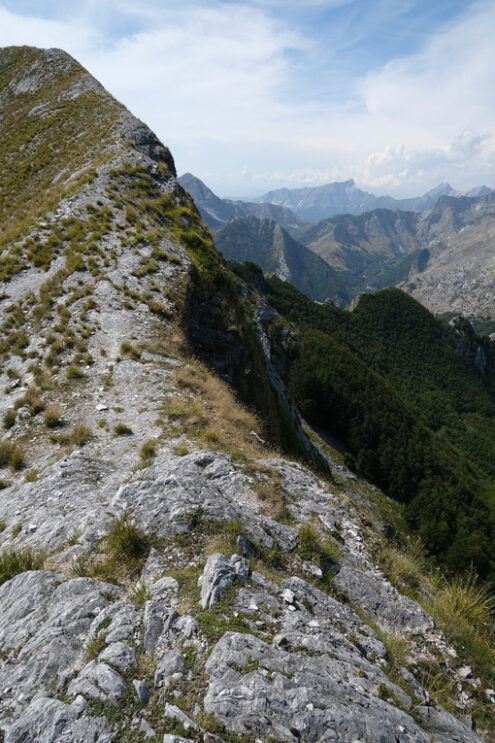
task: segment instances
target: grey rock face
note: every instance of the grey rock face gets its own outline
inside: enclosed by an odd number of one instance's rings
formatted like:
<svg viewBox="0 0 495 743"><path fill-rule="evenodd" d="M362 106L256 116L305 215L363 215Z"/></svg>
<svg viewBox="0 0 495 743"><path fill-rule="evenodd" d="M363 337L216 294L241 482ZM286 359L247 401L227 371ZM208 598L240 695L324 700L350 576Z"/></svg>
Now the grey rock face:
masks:
<svg viewBox="0 0 495 743"><path fill-rule="evenodd" d="M179 722L181 722L186 730L199 730L199 726L187 715L178 707L169 703L165 703L164 714L165 716L176 720Z"/></svg>
<svg viewBox="0 0 495 743"><path fill-rule="evenodd" d="M107 644L118 642L124 642L128 643L132 642L139 620L139 616L135 607L123 601L118 601L103 609L95 618L90 629L90 638L94 637L102 623L106 623L110 619L110 623L105 630L105 640Z"/></svg>
<svg viewBox="0 0 495 743"><path fill-rule="evenodd" d="M146 720L142 719L139 726L139 731L142 733L145 740L156 738L156 732Z"/></svg>
<svg viewBox="0 0 495 743"><path fill-rule="evenodd" d="M136 655L135 650L124 643L120 642L114 642L110 644L99 654L98 659L100 663L104 662L118 669L124 673L131 673L136 667Z"/></svg>
<svg viewBox="0 0 495 743"><path fill-rule="evenodd" d="M154 601L147 601L145 605L144 618L144 647L148 653L153 654L164 639L168 631L178 616L176 609L166 609L158 603Z"/></svg>
<svg viewBox="0 0 495 743"><path fill-rule="evenodd" d="M232 609L245 617L245 625L264 637L228 632L215 646L205 666L209 679L204 706L234 731L295 741L302 738L312 742L365 740L370 743L392 740L419 742L456 740L477 743L471 731L444 711L425 708L424 729L408 714L413 696L428 704L428 698L414 677L404 669L402 675L411 690L409 695L386 678L386 648L351 608L298 577L286 578L279 587L259 573L250 574L246 557L215 554L207 560L202 579L201 604L206 609L216 605L230 585L236 588ZM8 732L35 741L38 722L32 711L24 717L36 693L55 682L60 690L121 705L130 683L121 676L136 671L136 650L151 654L157 661L154 683L160 698L178 681L184 682L184 646L194 647L201 657L203 638L197 620L177 613L179 584L167 575L161 554L152 550L140 579L153 598L141 610L126 602L120 589L89 579L69 579L47 571L23 574L0 588L0 647L8 654L0 673L0 719ZM111 498L112 473L100 477L101 488L83 490L92 515L81 541L87 548L104 536L112 521L103 508L119 513L131 506L141 528L170 536L170 529L188 530L199 507L207 519L241 519L246 537L267 550L276 545L288 555L297 547L298 530L273 521L256 511L248 480L235 469L226 455L202 451L181 458L162 453L148 469L139 471ZM379 625L397 632L430 632L432 620L417 604L397 593L369 560L361 530L346 504L319 484L315 477L298 465L271 459L268 464L279 471L295 517L301 522L318 517L323 533L333 534L340 542L339 572L334 583L338 591L366 610ZM81 706L60 706L60 726L69 741L100 740L109 733L93 720L88 724ZM67 483L83 472L102 472L74 454L67 466ZM34 545L40 534L62 534L65 527L55 516L48 532L40 527L22 537ZM105 643L97 659L85 665L87 648L95 638ZM144 682L133 681L140 704L148 704L152 694ZM63 469L52 473L58 488ZM34 493L22 491L27 503Z"/></svg>
<svg viewBox="0 0 495 743"><path fill-rule="evenodd" d="M22 516L22 522L36 524L37 528L33 534L24 528L16 539L17 543L42 545L50 551L60 548L75 529L84 530L86 537L85 544L86 548L96 543L110 526L112 520L98 501L96 483L100 484L100 498L105 492L105 483L111 476L111 469L95 458L89 458L78 450L46 469L43 479L36 483L20 482L11 487L9 497L2 502L2 517L9 523L17 523ZM6 541L9 533L3 533L0 539L2 543Z"/></svg>
<svg viewBox="0 0 495 743"><path fill-rule="evenodd" d="M234 582L237 579L246 580L249 570L249 565L246 559L234 554L231 560L219 553L215 553L209 557L202 575L199 580L201 584L201 606L204 608L210 608L220 601L224 593Z"/></svg>
<svg viewBox="0 0 495 743"><path fill-rule="evenodd" d="M300 578L293 577L282 582L281 588L254 572L246 587L238 591L235 606L244 616L264 618L256 626L274 624L266 640L247 634L229 632L217 643L207 661L205 668L209 676L209 684L204 703L205 711L213 713L222 720L229 730L260 737L271 736L291 741L307 740L315 743L324 741L380 743L413 741L419 743L454 740L478 743L471 731L442 709L424 707L425 713L431 710L426 730L407 712L412 709L412 697L418 697L426 702L428 697L412 674L401 668L401 674L408 684L410 695L386 676L388 664L384 645L354 611Z"/></svg>
<svg viewBox="0 0 495 743"><path fill-rule="evenodd" d="M0 670L0 696L11 700L9 707L14 718L21 708L42 688L55 686L60 688L73 674L73 670L82 657L84 640L96 615L115 598L121 596L118 588L88 578L70 579L47 571L24 572L0 587L0 646L7 657Z"/></svg>
<svg viewBox="0 0 495 743"><path fill-rule="evenodd" d="M472 731L467 729L460 721L448 714L445 710L429 707L419 707L417 711L419 716L424 721L426 729L431 732L438 743L483 743L482 739Z"/></svg>
<svg viewBox="0 0 495 743"><path fill-rule="evenodd" d="M163 654L159 662L155 673L154 682L155 688L168 685L171 681L181 677L183 673L185 665L181 651L178 649L172 649Z"/></svg>
<svg viewBox="0 0 495 743"><path fill-rule="evenodd" d="M116 705L123 704L128 691L134 689L141 704L148 705L153 695L144 681L124 679L135 671L137 652L148 652L157 662L154 681L157 703L164 704L163 713L196 731L199 727L193 718L166 700L175 682L186 682L185 650L197 652L195 661L206 672L208 683L203 710L216 716L229 730L259 737L272 737L297 743L303 738L310 743L351 742L447 743L480 743L475 734L442 709L422 707L423 727L410 714L413 696L428 705L428 697L412 674L404 669L400 671L410 693L389 680L387 655L384 645L353 609L297 576L285 579L279 586L256 572L249 576L249 562L236 554L230 559L218 553L207 560L202 578L202 599L205 609L215 605L230 585L237 589L225 614L242 617L247 633L227 632L213 648L205 664L205 649L210 649L194 616L181 616L170 603L177 594L176 582L164 576L158 553L147 564L150 588L164 586L161 600L149 600L141 610L124 601L120 589L89 579L68 579L47 571L25 573L0 587L0 641L8 656L0 672L0 720L12 742L37 741L45 724L49 740L106 743L110 732L104 722L86 717L84 700L80 697L71 706L55 700L48 726L36 694L57 678L60 690ZM369 614L385 624L392 601L396 602L404 633L410 625L418 628L419 607L382 586L388 583L370 566L360 540L359 529L343 516L341 504L333 501L297 469L286 469L294 492L299 492L305 519L316 512L348 536L338 578L349 577L349 586L360 585L362 601L370 601ZM86 651L94 639L105 643L96 660L86 663ZM215 462L212 478L219 477L230 462L221 457Z"/></svg>
<svg viewBox="0 0 495 743"><path fill-rule="evenodd" d="M133 680L133 685L135 689L136 693L141 704L147 704L152 697L152 693L146 684L146 683L140 680Z"/></svg>
<svg viewBox="0 0 495 743"><path fill-rule="evenodd" d="M95 661L91 661L81 672L78 677L69 684L68 691L70 695L82 694L106 702L116 705L122 698L126 691L126 684L122 678L118 673L105 663Z"/></svg>
<svg viewBox="0 0 495 743"><path fill-rule="evenodd" d="M149 587L163 575L164 570L163 561L160 555L156 549L153 546L150 551L141 575L141 583L147 587Z"/></svg>
<svg viewBox="0 0 495 743"><path fill-rule="evenodd" d="M187 639L192 637L198 632L199 626L197 621L191 616L186 615L184 616L179 616L174 622L174 629L179 632L182 637Z"/></svg>
<svg viewBox="0 0 495 743"><path fill-rule="evenodd" d="M158 601L164 601L169 604L177 604L177 595L179 588L178 582L173 577L162 577L150 585L150 593L153 600Z"/></svg>
<svg viewBox="0 0 495 743"><path fill-rule="evenodd" d="M237 546L239 554L243 557L248 559L254 556L255 552L254 546L247 536L244 534L240 534L237 538Z"/></svg>
<svg viewBox="0 0 495 743"><path fill-rule="evenodd" d="M337 590L348 599L376 617L376 621L385 628L408 632L418 631L422 632L432 629L434 625L432 618L414 601L402 595L386 580L381 576L375 576L368 572L364 573L353 568L349 564L344 564L335 579L334 583Z"/></svg>
<svg viewBox="0 0 495 743"><path fill-rule="evenodd" d="M68 705L58 700L47 697L39 697L26 708L14 725L10 728L5 737L5 743L58 743L62 741L69 743L110 743L111 739L106 721L101 718L90 718L83 716L81 708L77 704Z"/></svg>
<svg viewBox="0 0 495 743"><path fill-rule="evenodd" d="M228 633L219 641L205 665L211 678L204 704L206 712L213 712L232 730L262 737L271 735L289 740L327 741L331 740L351 743L356 740L364 740L368 743L381 743L386 740L395 740L401 743L428 743L431 739L414 721L410 716L378 697L376 682L381 677L380 683L390 683L377 669L370 680L368 665L362 676L358 672L359 668L352 663L352 650L346 660L342 653L336 661L324 653L311 656L309 664L306 650L289 652L269 646L254 636ZM258 669L244 673L240 669L258 664Z"/></svg>

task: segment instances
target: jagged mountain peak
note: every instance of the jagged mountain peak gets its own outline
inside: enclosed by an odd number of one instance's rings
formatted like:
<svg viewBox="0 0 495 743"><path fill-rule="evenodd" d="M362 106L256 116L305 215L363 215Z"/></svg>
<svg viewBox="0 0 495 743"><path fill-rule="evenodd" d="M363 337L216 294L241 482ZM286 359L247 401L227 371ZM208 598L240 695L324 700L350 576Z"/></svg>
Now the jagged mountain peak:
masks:
<svg viewBox="0 0 495 743"><path fill-rule="evenodd" d="M249 215L254 215L260 218L271 218L288 228L302 226L302 221L286 208L266 203L254 203L237 200L221 199L207 186L201 180L190 173L187 173L179 177L178 181L193 198L206 223L214 230L237 218Z"/></svg>
<svg viewBox="0 0 495 743"><path fill-rule="evenodd" d="M399 199L388 196L376 196L357 187L353 179L330 183L321 186L290 189L286 188L270 191L258 199L293 209L296 214L306 221L317 221L343 214L349 214L358 215L378 208L395 209L406 211L421 211L430 207L438 197L444 194L457 195L447 182L440 184L424 195L419 197Z"/></svg>
<svg viewBox="0 0 495 743"><path fill-rule="evenodd" d="M450 195L459 194L447 182L443 182L434 187L427 192L426 192L425 196Z"/></svg>
<svg viewBox="0 0 495 743"><path fill-rule="evenodd" d="M207 187L205 183L191 173L188 172L180 176L180 181L184 188L190 192L194 199L196 193L200 194L203 193L206 195L213 194L213 193L209 187Z"/></svg>

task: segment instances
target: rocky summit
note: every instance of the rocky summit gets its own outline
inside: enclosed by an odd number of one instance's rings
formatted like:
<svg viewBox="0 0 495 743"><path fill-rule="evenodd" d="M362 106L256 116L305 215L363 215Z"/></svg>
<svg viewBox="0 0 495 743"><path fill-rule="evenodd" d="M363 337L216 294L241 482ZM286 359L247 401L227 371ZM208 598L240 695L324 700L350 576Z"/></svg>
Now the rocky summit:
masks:
<svg viewBox="0 0 495 743"><path fill-rule="evenodd" d="M284 361L273 353L267 325L276 315L255 287L223 262L189 195L178 185L172 156L151 131L108 94L80 65L63 51L21 48L0 51L0 279L0 400L3 428L0 449L0 723L4 743L107 743L111 741L238 743L261 741L372 743L476 743L487 739L495 694L448 633L441 575L421 570L420 549L411 541L389 541L392 520L399 529L400 509L377 489L345 468L340 457L301 421L278 372Z"/></svg>

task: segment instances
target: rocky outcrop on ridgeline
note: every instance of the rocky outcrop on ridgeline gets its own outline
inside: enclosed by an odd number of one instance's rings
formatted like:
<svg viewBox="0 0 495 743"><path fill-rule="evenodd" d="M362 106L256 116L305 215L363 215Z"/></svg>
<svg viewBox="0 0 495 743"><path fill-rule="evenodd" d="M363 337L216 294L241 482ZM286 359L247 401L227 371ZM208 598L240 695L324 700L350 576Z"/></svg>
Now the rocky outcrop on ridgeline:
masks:
<svg viewBox="0 0 495 743"><path fill-rule="evenodd" d="M461 315L455 315L449 322L449 326L453 329L456 340L456 349L462 354L472 353L473 359L473 363L478 370L482 378L485 378L488 370L488 357L486 345L486 340L484 341L477 335L471 322Z"/></svg>

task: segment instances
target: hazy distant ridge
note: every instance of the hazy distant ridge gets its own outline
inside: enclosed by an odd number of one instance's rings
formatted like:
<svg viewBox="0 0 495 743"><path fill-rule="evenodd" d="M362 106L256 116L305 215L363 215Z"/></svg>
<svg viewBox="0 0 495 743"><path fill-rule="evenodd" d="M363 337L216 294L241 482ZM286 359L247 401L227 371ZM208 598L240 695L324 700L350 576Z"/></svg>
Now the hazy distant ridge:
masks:
<svg viewBox="0 0 495 743"><path fill-rule="evenodd" d="M442 183L422 196L403 199L397 199L390 196L377 196L356 187L354 180L350 179L342 182L335 182L317 187L308 187L292 189L284 188L268 192L255 201L270 203L290 209L300 218L308 222L316 221L342 214L349 214L358 215L378 208L395 209L403 211L423 211L430 208L440 196L461 196L447 183ZM468 196L477 196L486 194L490 190L486 185L467 192Z"/></svg>
<svg viewBox="0 0 495 743"><path fill-rule="evenodd" d="M193 198L204 220L210 228L215 229L235 219L246 216L253 215L261 219L272 219L287 228L302 226L302 220L289 210L283 206L265 203L254 203L222 199L215 194L199 179L190 173L186 173L177 180L182 186Z"/></svg>

